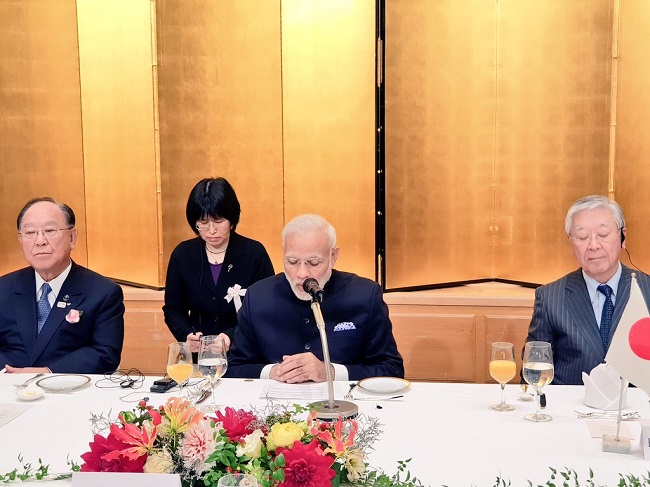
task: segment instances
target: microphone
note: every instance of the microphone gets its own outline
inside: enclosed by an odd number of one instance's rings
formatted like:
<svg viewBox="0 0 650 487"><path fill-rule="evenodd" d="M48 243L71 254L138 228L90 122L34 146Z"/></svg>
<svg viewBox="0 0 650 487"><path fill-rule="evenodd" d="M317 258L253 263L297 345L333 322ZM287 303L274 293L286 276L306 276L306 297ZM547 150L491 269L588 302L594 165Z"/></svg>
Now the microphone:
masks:
<svg viewBox="0 0 650 487"><path fill-rule="evenodd" d="M312 299L320 303L322 302L324 293L317 280L313 278L307 278L303 283L303 290L310 295Z"/></svg>

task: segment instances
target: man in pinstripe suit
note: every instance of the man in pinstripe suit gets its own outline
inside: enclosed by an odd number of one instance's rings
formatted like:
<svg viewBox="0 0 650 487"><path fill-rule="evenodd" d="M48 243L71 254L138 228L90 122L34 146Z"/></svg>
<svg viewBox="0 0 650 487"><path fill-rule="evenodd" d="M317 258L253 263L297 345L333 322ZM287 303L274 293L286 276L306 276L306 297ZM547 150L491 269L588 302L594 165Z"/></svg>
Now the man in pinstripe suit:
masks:
<svg viewBox="0 0 650 487"><path fill-rule="evenodd" d="M527 341L545 341L552 343L555 371L554 384L582 384L582 372L588 372L604 361L607 349L630 295L631 269L621 264L618 257L625 246L626 231L623 211L618 204L604 196L592 195L577 200L568 211L565 222L565 230L570 242L573 254L581 268L559 279L536 290L534 310L528 333ZM637 280L646 301L650 302L650 276L637 271ZM601 323L609 321L603 315L603 308L608 309L611 316L611 329L601 335ZM610 289L613 312L603 290L598 287L607 284Z"/></svg>

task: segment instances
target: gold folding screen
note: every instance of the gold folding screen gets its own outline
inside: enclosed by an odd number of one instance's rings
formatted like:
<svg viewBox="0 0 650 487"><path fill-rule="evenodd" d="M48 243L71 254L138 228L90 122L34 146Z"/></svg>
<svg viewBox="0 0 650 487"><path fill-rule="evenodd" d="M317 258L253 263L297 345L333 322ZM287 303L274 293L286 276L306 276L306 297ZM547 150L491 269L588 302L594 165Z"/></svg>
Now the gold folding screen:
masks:
<svg viewBox="0 0 650 487"><path fill-rule="evenodd" d="M23 266L24 262L17 238L16 217L23 204L32 197L49 195L67 201L76 212L80 238L73 257L81 264L86 264L85 216L84 207L84 175L81 138L81 115L79 93L79 69L75 4L67 0L54 0L47 2L18 2L0 0L0 209L0 275Z"/></svg>
<svg viewBox="0 0 650 487"><path fill-rule="evenodd" d="M633 262L646 272L650 272L650 254L647 243L650 236L650 219L648 215L650 203L650 141L648 134L650 127L650 65L647 61L647 46L650 35L650 2L642 0L621 1L620 11L618 43L616 53L618 57L618 83L616 113L614 124L616 128L615 183L615 195L624 208L628 230L626 245Z"/></svg>
<svg viewBox="0 0 650 487"><path fill-rule="evenodd" d="M114 0L107 2L92 0L77 0L81 105L83 125L83 149L88 251L88 265L102 274L127 281L157 286L160 274L159 235L160 230L159 187L159 167L157 153L156 126L155 39L153 35L155 18L152 3L146 0Z"/></svg>
<svg viewBox="0 0 650 487"><path fill-rule="evenodd" d="M204 176L223 175L233 182L242 203L241 233L263 241L280 271L280 229L286 220L304 211L323 213L338 227L342 251L339 267L374 276L374 1L287 0L266 2L174 0L55 0L40 2L0 0L0 168L1 172L0 274L24 265L16 240L15 217L25 199L48 193L76 209L81 240L72 257L106 275L153 286L162 285L169 253L178 242L192 235L183 216L186 199L192 185ZM645 0L626 0L616 1L464 0L386 0L387 284L389 288L492 277L537 282L551 280L574 266L561 226L569 202L587 193L612 193L624 205L630 229L628 242L635 264L650 269L650 257L641 252L650 231L647 217L650 147L644 137L650 126L650 76L644 59L650 12Z"/></svg>
<svg viewBox="0 0 650 487"><path fill-rule="evenodd" d="M594 193L606 194L608 177L612 8L611 0L589 0L565 2L542 2L534 0L482 0L412 1L406 9L403 2L387 0L386 69L387 288L395 288L485 278L497 278L540 283L550 281L574 266L563 230L563 217L570 203L581 196Z"/></svg>

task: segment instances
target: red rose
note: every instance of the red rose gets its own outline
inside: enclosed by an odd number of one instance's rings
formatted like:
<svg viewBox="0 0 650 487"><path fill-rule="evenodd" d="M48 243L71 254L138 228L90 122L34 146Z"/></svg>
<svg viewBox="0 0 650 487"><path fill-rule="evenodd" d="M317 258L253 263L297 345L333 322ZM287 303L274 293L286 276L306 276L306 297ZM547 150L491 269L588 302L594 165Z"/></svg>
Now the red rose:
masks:
<svg viewBox="0 0 650 487"><path fill-rule="evenodd" d="M253 432L254 429L251 423L257 420L253 413L242 409L236 410L230 407L226 407L224 416L220 411L216 411L216 419L221 422L226 433L229 439L234 442L239 442L240 438Z"/></svg>
<svg viewBox="0 0 650 487"><path fill-rule="evenodd" d="M309 444L305 445L298 441L295 442L291 449L278 448L276 454L284 454L286 465L284 468L284 482L280 483L281 486L294 487L330 487L332 478L336 475L335 471L330 468L334 460L332 457L323 455L323 452L319 445L317 440L313 440Z"/></svg>
<svg viewBox="0 0 650 487"><path fill-rule="evenodd" d="M110 459L106 458L108 453L122 451L130 446L118 440L110 433L106 439L100 435L94 435L94 441L89 444L91 451L84 453L81 457L85 463L81 466L81 471L88 472L129 472L142 473L147 456L143 455L133 460L124 455L116 455L116 458Z"/></svg>

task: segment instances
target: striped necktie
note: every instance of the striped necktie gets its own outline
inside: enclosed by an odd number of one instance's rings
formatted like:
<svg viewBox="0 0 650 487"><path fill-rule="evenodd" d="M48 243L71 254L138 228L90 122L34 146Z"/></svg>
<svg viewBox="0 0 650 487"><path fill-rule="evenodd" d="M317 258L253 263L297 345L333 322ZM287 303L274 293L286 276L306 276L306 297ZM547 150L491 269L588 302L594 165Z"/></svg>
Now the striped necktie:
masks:
<svg viewBox="0 0 650 487"><path fill-rule="evenodd" d="M613 291L612 291L611 287L605 284L598 285L598 291L605 295L605 300L602 311L600 326L600 330L601 338L605 351L607 351L614 307L611 297Z"/></svg>
<svg viewBox="0 0 650 487"><path fill-rule="evenodd" d="M49 302L48 296L51 291L50 285L46 281L41 288L41 296L37 303L37 333L40 334L44 324L48 317L51 310L51 306Z"/></svg>

